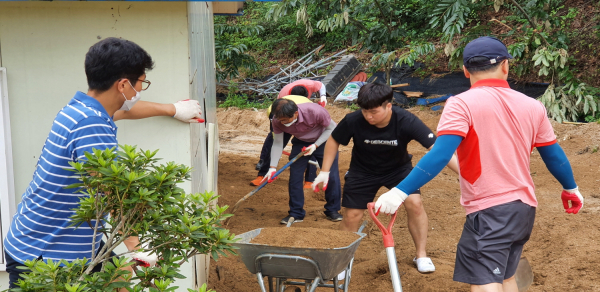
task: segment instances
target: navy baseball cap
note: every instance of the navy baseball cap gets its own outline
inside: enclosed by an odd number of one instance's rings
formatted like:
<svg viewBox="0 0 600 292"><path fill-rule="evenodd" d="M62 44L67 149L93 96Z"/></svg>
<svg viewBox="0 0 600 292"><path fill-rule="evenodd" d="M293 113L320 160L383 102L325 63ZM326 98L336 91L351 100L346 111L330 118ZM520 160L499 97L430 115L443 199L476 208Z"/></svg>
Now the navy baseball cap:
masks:
<svg viewBox="0 0 600 292"><path fill-rule="evenodd" d="M467 44L463 52L463 63L465 67L479 67L496 64L506 59L512 59L513 56L509 54L506 46L499 40L493 37L487 36L483 36L472 41ZM468 63L469 60L474 57L484 57L489 60L476 63Z"/></svg>

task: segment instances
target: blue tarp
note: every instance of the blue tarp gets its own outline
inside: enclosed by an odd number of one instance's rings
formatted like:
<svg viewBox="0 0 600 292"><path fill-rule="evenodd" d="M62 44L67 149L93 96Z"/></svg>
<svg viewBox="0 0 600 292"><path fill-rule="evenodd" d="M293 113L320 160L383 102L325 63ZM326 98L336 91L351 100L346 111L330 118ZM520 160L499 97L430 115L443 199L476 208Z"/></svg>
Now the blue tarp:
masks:
<svg viewBox="0 0 600 292"><path fill-rule="evenodd" d="M418 98L416 104L419 105L428 105L443 101L444 101L453 96L452 94L448 94L440 97L427 99L425 98Z"/></svg>

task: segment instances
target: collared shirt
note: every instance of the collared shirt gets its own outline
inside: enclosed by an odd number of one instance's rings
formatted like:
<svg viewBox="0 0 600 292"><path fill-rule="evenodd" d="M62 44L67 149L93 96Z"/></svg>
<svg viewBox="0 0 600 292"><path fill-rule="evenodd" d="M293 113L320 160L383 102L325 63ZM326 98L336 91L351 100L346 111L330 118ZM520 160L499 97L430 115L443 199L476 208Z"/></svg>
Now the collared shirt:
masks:
<svg viewBox="0 0 600 292"><path fill-rule="evenodd" d="M92 227L85 223L77 227L71 226L70 218L74 213L73 209L79 205L80 197L88 196L73 188L65 189L69 185L80 182L74 172L68 170L73 168L68 162L80 162L85 159L84 152L92 152L92 148L101 149L119 147L116 137L117 127L102 105L95 99L78 91L68 104L57 114L37 164L32 180L23 195L4 242L6 252L14 259L22 263L27 260L32 260L37 258L72 261L78 258L91 258L93 231ZM96 250L102 238L101 232L96 238Z"/></svg>
<svg viewBox="0 0 600 292"><path fill-rule="evenodd" d="M314 92L318 92L321 88L324 85L319 81L315 81L308 79L301 79L287 85L283 87L278 96L278 98L282 98L284 96L290 95L291 93L292 88L296 86L302 86L307 90L308 96L309 97L311 97Z"/></svg>
<svg viewBox="0 0 600 292"><path fill-rule="evenodd" d="M303 96L293 95L286 95L288 96L278 97L278 99L281 98L294 101L294 103L298 104L307 103L313 103L309 99ZM269 106L268 110L267 108L267 115L270 116L272 108L272 106Z"/></svg>
<svg viewBox="0 0 600 292"><path fill-rule="evenodd" d="M316 141L332 121L330 116L326 109L315 103L305 103L301 104L298 104L298 117L295 123L288 127L284 126L278 119L273 118L272 122L273 126L273 131L275 134L288 133L294 136L298 139L305 142L312 143Z"/></svg>
<svg viewBox="0 0 600 292"><path fill-rule="evenodd" d="M457 151L460 168L461 202L467 214L512 201L519 200L533 207L538 206L534 191L534 186L530 173L530 154L533 148L550 145L557 142L544 106L540 102L510 88L506 80L494 79L485 79L474 83L470 90L450 98L446 104L438 126L438 136L450 134L464 137Z"/></svg>

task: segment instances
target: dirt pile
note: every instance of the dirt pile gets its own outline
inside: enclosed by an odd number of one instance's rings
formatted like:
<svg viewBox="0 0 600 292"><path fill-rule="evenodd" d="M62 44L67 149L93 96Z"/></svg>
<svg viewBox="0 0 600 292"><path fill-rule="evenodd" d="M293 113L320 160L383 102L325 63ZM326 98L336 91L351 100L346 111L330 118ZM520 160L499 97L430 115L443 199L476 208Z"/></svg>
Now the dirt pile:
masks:
<svg viewBox="0 0 600 292"><path fill-rule="evenodd" d="M530 171L536 186L536 193L539 203L532 237L525 246L523 255L529 259L534 273L534 282L529 291L600 291L600 192L600 129L598 124L575 125L555 124L555 132L572 165L577 183L586 200L584 207L578 215L565 214L560 197L561 186L547 170L537 151L532 154ZM456 247L465 221L465 212L459 203L460 191L457 175L446 169L421 189L424 206L429 218L427 251L437 269L433 274L419 274L412 262L415 255L415 248L408 230L405 212L401 206L393 231L400 274L404 291L469 291L468 285L452 281ZM219 178L218 183L219 205L232 205L255 188L248 183L257 176L254 166L258 158L262 141L252 145L253 140L261 141L268 132L267 115L257 111L219 111L219 128L236 130L227 132L220 132L221 152L219 160ZM265 187L242 204L229 224L232 233L240 234L258 228L272 227L283 229L279 221L288 215L288 190L289 172L284 171L275 182ZM370 222L364 231L367 235L361 242L356 252L349 291L392 291L390 277L380 231ZM248 271L238 257L230 256L211 262L210 270L209 287L219 292L251 292L260 291L255 275ZM303 222L294 224L291 229L306 227L336 231L339 224L326 220L322 202L307 189L305 195L306 216ZM432 129L436 129L440 113L418 108L410 110ZM351 155L349 147L341 147L339 162L341 178L348 169ZM419 143L413 142L408 147L409 153L413 154L413 165L427 152ZM350 110L327 105L335 121L339 121ZM235 129L250 124L255 114L258 120L264 118L265 124L257 124L258 128ZM250 151L237 151L232 144L241 143ZM388 216L380 216L382 223L387 226ZM328 292L333 290L319 287L318 292ZM288 160L281 159L280 167ZM249 133L262 133L258 136L253 136ZM227 117L232 113L239 118ZM370 220L365 212L364 220ZM379 195L387 190L382 188Z"/></svg>
<svg viewBox="0 0 600 292"><path fill-rule="evenodd" d="M252 162L256 164L264 141L269 131L269 120L265 109L259 110L242 110L235 108L229 108L227 109L219 108L217 112L217 117L219 130L220 148L220 153L233 153L245 155L251 155L257 158ZM346 114L352 111L347 108L328 105L327 108L333 120L339 122ZM288 146L288 151L292 148Z"/></svg>
<svg viewBox="0 0 600 292"><path fill-rule="evenodd" d="M309 228L297 228L263 228L258 236L251 240L251 243L282 247L308 248L319 249L328 249L346 247L358 239L360 236L351 232L327 229Z"/></svg>

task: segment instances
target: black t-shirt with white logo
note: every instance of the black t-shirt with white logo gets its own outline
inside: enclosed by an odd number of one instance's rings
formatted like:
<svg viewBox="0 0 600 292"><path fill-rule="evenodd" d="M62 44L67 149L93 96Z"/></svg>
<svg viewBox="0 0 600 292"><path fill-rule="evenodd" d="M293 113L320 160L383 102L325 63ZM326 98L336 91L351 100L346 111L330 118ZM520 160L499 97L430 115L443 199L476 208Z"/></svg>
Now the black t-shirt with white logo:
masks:
<svg viewBox="0 0 600 292"><path fill-rule="evenodd" d="M361 110L348 114L343 118L333 131L331 136L340 144L347 145L352 138L354 142L350 166L350 170L380 174L388 173L411 163L411 157L407 151L407 144L412 140L418 141L423 147L428 148L434 144L436 137L433 133L421 120L411 113L397 106L393 106L391 120L385 128L379 128L369 124L363 116Z"/></svg>

